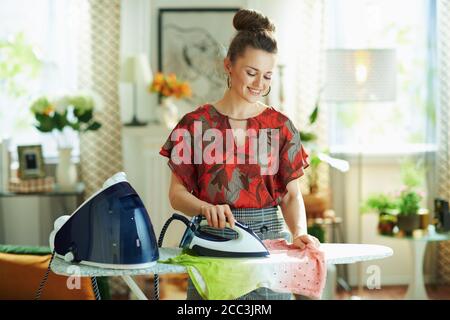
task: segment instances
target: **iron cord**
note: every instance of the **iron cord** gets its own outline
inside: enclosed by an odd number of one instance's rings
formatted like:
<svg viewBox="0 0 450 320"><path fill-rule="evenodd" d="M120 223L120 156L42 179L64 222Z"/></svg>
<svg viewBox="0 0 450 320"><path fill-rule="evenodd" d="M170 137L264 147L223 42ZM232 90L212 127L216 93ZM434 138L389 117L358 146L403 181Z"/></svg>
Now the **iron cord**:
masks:
<svg viewBox="0 0 450 320"><path fill-rule="evenodd" d="M182 215L176 213L172 213L174 214L167 220L162 229L158 240L158 248L162 247L164 236L169 226L173 220L178 220L183 222L189 228L191 223L189 219ZM158 274L154 274L154 300L159 300L159 293L160 295L159 286L159 276Z"/></svg>
<svg viewBox="0 0 450 320"><path fill-rule="evenodd" d="M39 287L36 293L34 300L39 300L41 297L45 284L47 283L49 274L51 270L51 265L55 255L55 250L53 250L49 263L48 267L43 278L40 283ZM97 300L101 300L101 296L99 290L96 277L94 276L95 277L91 277L91 281L95 298Z"/></svg>
<svg viewBox="0 0 450 320"><path fill-rule="evenodd" d="M95 276L93 276L92 278L91 276L91 281L95 297L96 300L101 300L101 296L99 290L97 280Z"/></svg>
<svg viewBox="0 0 450 320"><path fill-rule="evenodd" d="M35 300L39 300L40 298L45 285L48 279L49 273L51 269L51 264L54 258L55 254L55 250L53 250L49 263L48 267L44 276L40 283L39 287L36 293L34 301Z"/></svg>

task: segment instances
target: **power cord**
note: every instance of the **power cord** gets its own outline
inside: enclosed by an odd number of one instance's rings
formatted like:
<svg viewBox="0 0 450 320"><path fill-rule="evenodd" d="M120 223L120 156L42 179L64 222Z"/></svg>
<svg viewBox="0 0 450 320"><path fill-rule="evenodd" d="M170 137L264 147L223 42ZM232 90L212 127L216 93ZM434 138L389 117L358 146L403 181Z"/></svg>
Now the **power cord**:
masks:
<svg viewBox="0 0 450 320"><path fill-rule="evenodd" d="M91 278L91 283L93 288L94 294L96 300L101 300L101 296L99 290L97 280L95 276L94 276L92 277Z"/></svg>
<svg viewBox="0 0 450 320"><path fill-rule="evenodd" d="M176 213L173 213L172 217L169 218L164 225L161 231L158 241L158 248L161 248L163 243L164 236L169 226L173 220L177 220L182 221L189 229L190 225L190 220L184 216ZM159 283L159 275L155 273L154 276L154 300L159 300L160 296Z"/></svg>
<svg viewBox="0 0 450 320"><path fill-rule="evenodd" d="M54 258L55 254L55 250L53 250L48 267L44 276L40 283L39 287L36 293L34 300L39 300L41 296L44 286L48 279L49 273L51 269L51 264Z"/></svg>
<svg viewBox="0 0 450 320"><path fill-rule="evenodd" d="M38 300L41 298L42 292L47 281L51 269L51 265L55 255L55 250L53 250L49 263L48 267L44 276L40 283L39 287L36 293L34 300ZM99 290L97 280L95 276L91 278L91 283L93 288L94 294L96 300L101 300L101 296Z"/></svg>

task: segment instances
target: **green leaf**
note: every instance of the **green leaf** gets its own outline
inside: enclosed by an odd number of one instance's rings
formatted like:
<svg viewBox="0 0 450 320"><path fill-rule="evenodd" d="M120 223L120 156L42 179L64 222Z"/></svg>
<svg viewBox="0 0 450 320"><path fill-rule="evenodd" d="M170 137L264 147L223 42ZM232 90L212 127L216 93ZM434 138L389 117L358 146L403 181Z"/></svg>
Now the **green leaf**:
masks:
<svg viewBox="0 0 450 320"><path fill-rule="evenodd" d="M42 132L50 132L54 129L41 125L36 125L35 128Z"/></svg>
<svg viewBox="0 0 450 320"><path fill-rule="evenodd" d="M310 115L309 118L309 122L310 124L314 124L316 121L318 116L319 108L319 103L317 102L314 109Z"/></svg>
<svg viewBox="0 0 450 320"><path fill-rule="evenodd" d="M64 116L56 112L55 111L53 118L54 124L55 122L56 129L60 130L61 131L63 130L65 126L70 125L67 120Z"/></svg>
<svg viewBox="0 0 450 320"><path fill-rule="evenodd" d="M90 130L94 131L98 130L101 126L102 125L98 122L94 121L93 123L88 126L85 130L86 131Z"/></svg>
<svg viewBox="0 0 450 320"><path fill-rule="evenodd" d="M302 142L308 142L313 141L317 139L317 135L311 132L300 132L300 138Z"/></svg>
<svg viewBox="0 0 450 320"><path fill-rule="evenodd" d="M87 123L92 119L93 115L93 110L88 110L81 114L82 113L77 112L77 109L75 109L74 112L75 116L77 117L80 122Z"/></svg>
<svg viewBox="0 0 450 320"><path fill-rule="evenodd" d="M322 162L318 156L316 155L315 155L310 158L310 163L311 167L316 167Z"/></svg>
<svg viewBox="0 0 450 320"><path fill-rule="evenodd" d="M39 131L46 132L51 132L54 128L55 130L55 125L53 120L51 117L41 114L37 114L35 115L36 119L39 123L37 126L35 126Z"/></svg>
<svg viewBox="0 0 450 320"><path fill-rule="evenodd" d="M71 126L73 130L78 131L80 131L80 124L78 123L70 123L69 125Z"/></svg>

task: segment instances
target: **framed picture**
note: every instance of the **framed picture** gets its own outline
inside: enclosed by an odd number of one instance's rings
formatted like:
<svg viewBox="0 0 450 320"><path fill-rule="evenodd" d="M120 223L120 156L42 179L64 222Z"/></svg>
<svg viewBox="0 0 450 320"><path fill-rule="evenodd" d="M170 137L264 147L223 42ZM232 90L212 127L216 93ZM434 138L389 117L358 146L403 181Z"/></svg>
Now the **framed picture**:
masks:
<svg viewBox="0 0 450 320"><path fill-rule="evenodd" d="M27 146L18 146L19 172L19 178L24 179L40 178L45 177L45 171L43 158L42 147L41 145L29 145Z"/></svg>
<svg viewBox="0 0 450 320"><path fill-rule="evenodd" d="M226 77L223 67L223 60L226 55L229 43L236 32L232 24L233 16L240 8L160 8L158 16L158 69L164 73L175 73L180 80L189 82L192 90L192 97L181 101L177 101L177 106L189 109L181 111L192 111L195 106L219 99L223 94L226 87Z"/></svg>

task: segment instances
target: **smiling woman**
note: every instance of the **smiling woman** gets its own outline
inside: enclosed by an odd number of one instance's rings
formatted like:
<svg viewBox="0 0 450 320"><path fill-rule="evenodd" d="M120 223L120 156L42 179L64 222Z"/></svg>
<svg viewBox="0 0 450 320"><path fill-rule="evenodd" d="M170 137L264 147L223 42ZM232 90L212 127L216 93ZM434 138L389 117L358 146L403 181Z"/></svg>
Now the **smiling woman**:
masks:
<svg viewBox="0 0 450 320"><path fill-rule="evenodd" d="M308 245L317 246L317 239L307 234L305 209L298 182L308 164L308 156L302 145L299 132L288 117L273 107L263 104L258 100L270 92L272 72L276 65L277 43L274 35L275 27L268 17L257 11L246 9L240 9L233 18L233 24L237 32L231 42L227 55L223 61L223 65L228 78L228 88L221 99L215 102L201 105L195 110L186 114L177 125L161 149L160 154L169 158L168 164L172 172L169 196L172 207L190 216L201 215L206 218L210 227L224 229L226 221L232 225L236 219L250 226L254 226L253 221L262 221L263 225L252 230L262 239L277 239L282 238L292 241L293 246L303 249ZM274 292L266 288L260 288L240 298L245 300L264 299L291 299L291 294ZM264 150L271 149L270 156L251 163L255 155L249 131L266 144ZM188 288L188 299L200 299L201 297L191 281ZM204 156L203 152L192 152L192 147L201 150L211 150L211 162L201 161ZM194 138L180 141L172 136L180 132L182 137L186 135ZM181 155L186 161L178 161L179 148L188 150ZM226 143L225 148L220 144L224 137L232 143ZM264 137L268 130L275 130L276 134ZM210 132L210 137L215 136L219 138L201 139ZM201 128L196 135L195 130L199 123ZM233 136L238 149L234 149ZM278 205L283 215L278 214ZM285 223L290 232L285 231Z"/></svg>

